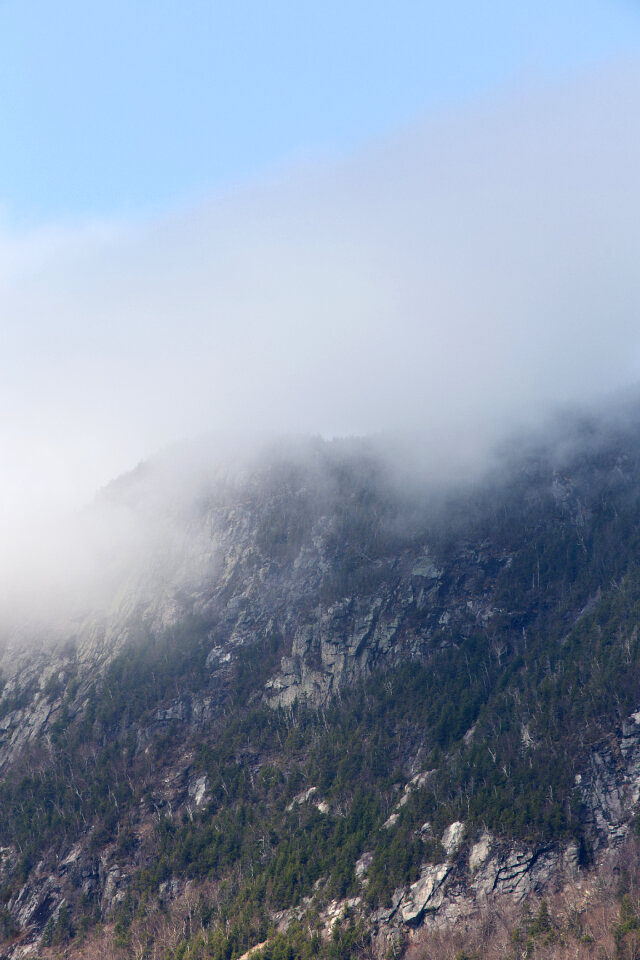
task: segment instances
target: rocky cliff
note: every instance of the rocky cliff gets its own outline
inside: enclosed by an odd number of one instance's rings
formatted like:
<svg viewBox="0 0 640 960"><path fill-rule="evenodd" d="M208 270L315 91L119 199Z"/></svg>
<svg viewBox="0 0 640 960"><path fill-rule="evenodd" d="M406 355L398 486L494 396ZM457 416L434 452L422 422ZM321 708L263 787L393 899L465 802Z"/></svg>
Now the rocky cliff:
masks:
<svg viewBox="0 0 640 960"><path fill-rule="evenodd" d="M634 427L580 422L559 441L531 444L510 455L501 472L444 490L422 478L404 486L382 457L368 445L311 443L277 448L238 468L201 471L176 485L174 466L153 464L120 482L102 498L145 518L142 535L111 577L108 597L47 621L24 618L5 632L0 709L2 956L97 949L98 930L111 930L110 950L130 956L142 928L159 950L162 915L181 916L176 943L193 956L229 956L297 934L352 951L399 949L431 927L472 924L483 904L497 900L522 901L570 883L587 883L633 832L640 789L640 708L638 617L640 613L640 448Z"/></svg>

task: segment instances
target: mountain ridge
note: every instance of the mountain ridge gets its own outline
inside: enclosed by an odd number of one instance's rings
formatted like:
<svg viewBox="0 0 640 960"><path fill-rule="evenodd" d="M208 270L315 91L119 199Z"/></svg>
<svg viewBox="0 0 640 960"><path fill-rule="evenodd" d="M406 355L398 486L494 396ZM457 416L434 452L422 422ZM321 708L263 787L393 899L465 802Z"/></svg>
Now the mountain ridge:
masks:
<svg viewBox="0 0 640 960"><path fill-rule="evenodd" d="M142 550L104 611L83 617L46 647L5 646L0 714L1 890L6 956L93 955L99 923L115 937L110 948L128 955L144 921L151 930L198 891L198 933L191 922L167 955L231 958L262 942L265 955L300 936L320 955L381 955L389 949L414 949L429 930L476 925L482 902L518 902L595 877L607 859L632 842L640 779L638 620L640 609L640 433L631 415L616 424L586 418L566 426L559 442L524 444L501 474L448 490L416 482L408 493L368 445L313 442L296 454L289 446L234 474L198 477L195 497L168 484L170 521L162 528L164 502L148 510L153 537L143 545L165 552L150 572ZM146 467L107 492L139 503L154 469Z"/></svg>

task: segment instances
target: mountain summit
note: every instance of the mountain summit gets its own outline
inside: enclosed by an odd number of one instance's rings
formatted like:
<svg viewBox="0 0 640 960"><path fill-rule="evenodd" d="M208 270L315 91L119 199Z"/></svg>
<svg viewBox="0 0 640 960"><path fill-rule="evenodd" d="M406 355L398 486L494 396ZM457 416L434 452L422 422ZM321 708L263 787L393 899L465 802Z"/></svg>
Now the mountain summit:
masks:
<svg viewBox="0 0 640 960"><path fill-rule="evenodd" d="M561 426L507 447L482 474L446 482L427 465L407 471L375 442L310 440L272 443L256 454L215 461L192 448L170 451L109 486L79 523L85 532L66 549L72 576L14 608L5 618L0 709L0 879L2 956L254 958L425 956L558 955L569 943L585 958L596 942L626 957L640 924L635 885L640 875L635 829L640 785L640 418L628 409L624 416L574 417ZM596 909L608 918L605 933L592 927Z"/></svg>

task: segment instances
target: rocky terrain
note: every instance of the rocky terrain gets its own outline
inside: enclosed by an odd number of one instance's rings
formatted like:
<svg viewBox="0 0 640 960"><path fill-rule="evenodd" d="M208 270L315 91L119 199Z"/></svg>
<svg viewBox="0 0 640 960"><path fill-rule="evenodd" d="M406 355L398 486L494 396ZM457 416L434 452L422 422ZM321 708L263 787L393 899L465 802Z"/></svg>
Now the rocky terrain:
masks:
<svg viewBox="0 0 640 960"><path fill-rule="evenodd" d="M473 929L489 903L520 905L577 885L585 893L634 835L640 788L640 565L640 434L632 416L622 421L575 420L553 442L539 438L510 451L498 472L446 489L423 478L404 485L371 444L313 442L277 446L239 467L177 472L170 459L147 465L105 490L95 507L143 517L135 547L110 573L109 592L99 605L78 600L72 611L7 620L3 641L0 713L0 840L1 956L238 956L259 945L263 956L302 956L302 941L314 956L378 956L420 948L432 931Z"/></svg>

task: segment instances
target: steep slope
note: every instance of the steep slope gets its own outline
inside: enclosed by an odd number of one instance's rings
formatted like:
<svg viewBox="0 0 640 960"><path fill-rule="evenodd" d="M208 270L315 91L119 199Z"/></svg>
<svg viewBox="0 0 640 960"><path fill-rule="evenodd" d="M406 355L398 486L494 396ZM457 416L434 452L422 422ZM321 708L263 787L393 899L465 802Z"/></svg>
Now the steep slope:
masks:
<svg viewBox="0 0 640 960"><path fill-rule="evenodd" d="M589 880L630 837L640 790L640 562L640 434L632 412L624 419L574 420L552 439L531 441L503 455L500 473L446 490L415 476L409 484L370 444L309 442L278 446L235 468L185 470L170 459L141 468L103 493L103 502L146 519L125 563L110 568L108 596L44 627L24 622L6 635L0 708L0 875L5 956L64 951L86 956L113 954L230 957L261 943L270 954L349 956L418 942L431 927L474 924L483 902L510 902Z"/></svg>

